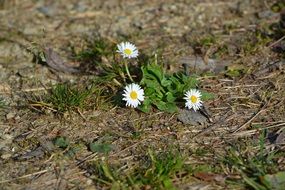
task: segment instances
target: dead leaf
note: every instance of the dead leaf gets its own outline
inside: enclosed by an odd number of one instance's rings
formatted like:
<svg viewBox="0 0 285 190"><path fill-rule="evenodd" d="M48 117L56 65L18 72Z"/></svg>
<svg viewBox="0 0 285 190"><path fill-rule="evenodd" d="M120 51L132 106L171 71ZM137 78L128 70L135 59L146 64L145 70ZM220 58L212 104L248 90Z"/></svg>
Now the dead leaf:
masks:
<svg viewBox="0 0 285 190"><path fill-rule="evenodd" d="M44 49L46 50L44 51L47 65L53 69L55 69L55 70L67 73L78 73L81 71L76 67L74 67L65 63L59 55L59 54L55 52L52 48L49 47Z"/></svg>
<svg viewBox="0 0 285 190"><path fill-rule="evenodd" d="M277 137L275 143L276 144L278 145L285 144L285 134L284 130L280 132Z"/></svg>
<svg viewBox="0 0 285 190"><path fill-rule="evenodd" d="M225 181L226 177L224 175L211 173L207 172L195 172L194 175L195 177L200 179L204 181L211 182L212 182L215 181L213 182L225 183Z"/></svg>

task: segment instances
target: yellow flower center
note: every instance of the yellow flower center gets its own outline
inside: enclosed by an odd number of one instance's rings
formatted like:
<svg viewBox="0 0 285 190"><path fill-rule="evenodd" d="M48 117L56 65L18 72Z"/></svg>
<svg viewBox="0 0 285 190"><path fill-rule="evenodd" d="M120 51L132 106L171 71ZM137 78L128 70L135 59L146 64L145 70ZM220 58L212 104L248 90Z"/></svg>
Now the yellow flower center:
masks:
<svg viewBox="0 0 285 190"><path fill-rule="evenodd" d="M130 49L124 49L124 53L128 55L131 55L132 54L132 50Z"/></svg>
<svg viewBox="0 0 285 190"><path fill-rule="evenodd" d="M198 100L199 99L195 96L193 94L190 98L190 99L192 103L196 103Z"/></svg>
<svg viewBox="0 0 285 190"><path fill-rule="evenodd" d="M130 93L130 95L131 99L136 100L138 96L137 92L133 91Z"/></svg>

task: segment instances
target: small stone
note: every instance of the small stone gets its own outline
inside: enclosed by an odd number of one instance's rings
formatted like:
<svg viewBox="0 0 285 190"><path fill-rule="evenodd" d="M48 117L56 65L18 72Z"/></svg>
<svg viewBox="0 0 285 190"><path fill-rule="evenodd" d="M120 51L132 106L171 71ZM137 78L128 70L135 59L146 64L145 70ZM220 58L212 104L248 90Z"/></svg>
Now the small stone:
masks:
<svg viewBox="0 0 285 190"><path fill-rule="evenodd" d="M93 183L94 182L90 179L88 179L86 183L88 184L86 185L92 185Z"/></svg>
<svg viewBox="0 0 285 190"><path fill-rule="evenodd" d="M56 148L52 142L46 139L42 138L40 140L41 147L43 147L45 151L51 152Z"/></svg>
<svg viewBox="0 0 285 190"><path fill-rule="evenodd" d="M40 6L42 7L38 7L37 10L45 16L48 17L52 17L57 15L58 14L58 10L55 10L57 9L53 6Z"/></svg>
<svg viewBox="0 0 285 190"><path fill-rule="evenodd" d="M178 116L178 120L182 122L184 124L197 125L204 125L208 123L208 118L202 114L198 111L195 112L195 111L191 109L192 110L180 109L179 112Z"/></svg>
<svg viewBox="0 0 285 190"><path fill-rule="evenodd" d="M280 15L277 13L275 13L269 10L265 10L267 11L258 12L258 14L257 14L260 19L271 18L276 18Z"/></svg>
<svg viewBox="0 0 285 190"><path fill-rule="evenodd" d="M37 148L29 152L19 155L15 157L14 158L14 159L19 160L27 160L36 158L40 158L41 157L45 154L43 148L41 147L37 147Z"/></svg>
<svg viewBox="0 0 285 190"><path fill-rule="evenodd" d="M88 6L83 2L79 2L73 5L73 9L78 12L85 12L88 8Z"/></svg>
<svg viewBox="0 0 285 190"><path fill-rule="evenodd" d="M11 112L6 115L6 119L9 120L15 117L16 115L16 113L15 112Z"/></svg>

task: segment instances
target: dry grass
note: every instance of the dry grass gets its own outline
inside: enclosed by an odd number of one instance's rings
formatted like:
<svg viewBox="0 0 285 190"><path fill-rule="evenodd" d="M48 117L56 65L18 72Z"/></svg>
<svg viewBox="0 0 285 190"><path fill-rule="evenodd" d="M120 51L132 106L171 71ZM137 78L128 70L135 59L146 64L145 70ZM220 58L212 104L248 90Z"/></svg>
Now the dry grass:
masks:
<svg viewBox="0 0 285 190"><path fill-rule="evenodd" d="M0 161L2 167L0 173L0 188L5 189L20 189L24 187L32 189L196 189L267 189L260 177L285 170L284 145L285 109L284 105L285 85L283 54L272 51L282 45L284 38L269 30L269 24L279 24L279 14L269 14L271 4L253 0L250 4L236 0L230 2L210 1L177 2L173 6L163 1L131 2L125 7L116 1L92 3L88 1L62 1L45 5L29 1L15 2L12 9L7 1L0 1L1 26L0 33ZM190 126L177 120L177 114L169 114L155 110L148 114L117 104L121 86L124 82L120 68L113 72L112 60L118 59L112 53L114 44L123 39L135 42L147 60L149 56L156 53L163 62L168 72L182 71L181 59L190 60L196 56L215 60L219 73L205 73L200 75L201 88L215 95L214 99L205 102L205 106L210 110L212 122L204 125ZM96 69L84 74L71 74L58 72L36 62L26 49L41 51L35 43L43 47L50 44L69 65L79 65L85 62L84 69ZM100 53L103 47L92 44L98 38L107 39L108 45L104 46L104 53ZM106 78L93 77L103 70ZM67 141L62 144L55 143L60 136ZM218 63L226 60L228 70ZM96 56L95 67L92 61L92 56ZM60 84L67 84L66 88L59 88ZM90 147L93 142L97 147Z"/></svg>

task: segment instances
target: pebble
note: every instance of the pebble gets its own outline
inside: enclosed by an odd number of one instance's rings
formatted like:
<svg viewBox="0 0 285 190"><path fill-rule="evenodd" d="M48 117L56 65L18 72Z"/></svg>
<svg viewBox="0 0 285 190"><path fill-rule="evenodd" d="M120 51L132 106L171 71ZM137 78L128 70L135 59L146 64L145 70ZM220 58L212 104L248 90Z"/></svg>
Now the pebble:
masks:
<svg viewBox="0 0 285 190"><path fill-rule="evenodd" d="M56 10L56 8L52 6L40 6L42 7L38 7L37 10L45 16L47 17L51 17L55 16L58 12L58 10Z"/></svg>
<svg viewBox="0 0 285 190"><path fill-rule="evenodd" d="M184 124L188 124L196 126L197 125L204 125L208 123L208 119L198 111L196 112L192 110L180 109L179 112L178 116L178 120L182 122Z"/></svg>
<svg viewBox="0 0 285 190"><path fill-rule="evenodd" d="M6 119L9 120L15 117L16 115L16 113L14 112L10 112L6 115Z"/></svg>

